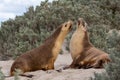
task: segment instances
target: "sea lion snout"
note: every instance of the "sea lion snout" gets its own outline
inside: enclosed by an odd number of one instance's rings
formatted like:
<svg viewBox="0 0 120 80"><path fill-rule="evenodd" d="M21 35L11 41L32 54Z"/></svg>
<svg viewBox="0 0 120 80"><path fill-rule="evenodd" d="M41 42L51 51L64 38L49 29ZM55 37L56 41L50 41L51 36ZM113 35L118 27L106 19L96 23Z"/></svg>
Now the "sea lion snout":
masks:
<svg viewBox="0 0 120 80"><path fill-rule="evenodd" d="M79 18L77 22L79 23L77 23L79 28L80 28L84 31L87 31L87 24L83 18Z"/></svg>
<svg viewBox="0 0 120 80"><path fill-rule="evenodd" d="M67 27L68 25L68 29L71 30L72 29L73 21L69 20L70 21L66 22L65 26Z"/></svg>
<svg viewBox="0 0 120 80"><path fill-rule="evenodd" d="M84 19L83 18L79 18L78 21L78 26L81 25L84 27L86 26L86 23Z"/></svg>
<svg viewBox="0 0 120 80"><path fill-rule="evenodd" d="M71 25L73 24L73 21L69 20L67 23Z"/></svg>
<svg viewBox="0 0 120 80"><path fill-rule="evenodd" d="M78 24L79 26L82 22L83 18L79 18L77 22L78 22Z"/></svg>

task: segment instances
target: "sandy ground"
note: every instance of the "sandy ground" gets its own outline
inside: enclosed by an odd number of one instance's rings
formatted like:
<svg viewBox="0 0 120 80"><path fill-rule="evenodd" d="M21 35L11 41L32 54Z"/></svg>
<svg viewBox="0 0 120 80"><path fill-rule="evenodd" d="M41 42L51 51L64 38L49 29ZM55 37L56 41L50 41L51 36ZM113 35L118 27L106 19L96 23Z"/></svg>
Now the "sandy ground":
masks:
<svg viewBox="0 0 120 80"><path fill-rule="evenodd" d="M31 78L23 77L19 76L19 80L91 80L91 77L94 78L94 73L98 73L101 74L106 71L103 69L65 69L67 70L62 70L62 72L58 72L54 70L43 71L41 70L36 71L32 72L27 72L24 74L30 74L35 75ZM59 69L63 67L64 66L69 65L72 61L70 54L62 54L64 55L59 55L55 63L55 69ZM2 67L2 70L3 72L6 76L9 75L9 71L11 66L13 62L12 60L8 61L0 61L0 67ZM14 77L9 77L4 80L14 80Z"/></svg>

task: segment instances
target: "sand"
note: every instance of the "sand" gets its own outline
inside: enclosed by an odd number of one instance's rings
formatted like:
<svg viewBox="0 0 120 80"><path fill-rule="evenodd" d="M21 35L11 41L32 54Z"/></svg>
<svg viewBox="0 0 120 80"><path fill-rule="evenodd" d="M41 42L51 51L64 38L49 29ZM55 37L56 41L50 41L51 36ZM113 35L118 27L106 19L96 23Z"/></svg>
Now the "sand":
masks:
<svg viewBox="0 0 120 80"><path fill-rule="evenodd" d="M105 70L103 69L92 69L94 68L88 69L70 69L62 70L62 72L57 72L56 70L59 69L60 69L65 66L70 65L71 61L72 63L72 59L70 55L71 54L61 54L63 55L59 55L55 63L55 70L53 70L44 71L40 70L32 72L27 72L24 74L29 75L27 74L35 75L31 78L23 77L19 76L19 80L91 80L91 78L94 78L94 73L96 73L100 74L105 73ZM9 75L9 71L11 66L14 61L12 60L8 60L10 61L0 61L0 67L2 67L2 72L7 76ZM4 80L14 80L14 76L12 77L8 77Z"/></svg>

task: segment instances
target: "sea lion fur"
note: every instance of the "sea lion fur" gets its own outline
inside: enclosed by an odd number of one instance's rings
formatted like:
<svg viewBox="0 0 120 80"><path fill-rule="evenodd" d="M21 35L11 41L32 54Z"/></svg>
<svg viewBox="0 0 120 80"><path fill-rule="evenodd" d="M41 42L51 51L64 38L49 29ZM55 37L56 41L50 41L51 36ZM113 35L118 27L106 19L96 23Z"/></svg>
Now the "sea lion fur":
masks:
<svg viewBox="0 0 120 80"><path fill-rule="evenodd" d="M59 52L60 52L62 44L66 36L71 29L72 25L72 21L67 21L69 22L66 22L59 26L53 34L47 38L43 44L38 47L24 53L15 60L11 67L10 74L12 76L14 75L15 69L19 69L23 72L21 73L27 72L39 70L47 70L54 69L54 63L57 57Z"/></svg>
<svg viewBox="0 0 120 80"><path fill-rule="evenodd" d="M106 64L112 60L110 59L108 54L101 50L94 47L90 41L89 38L86 26L87 26L87 23L81 18L79 18L76 31L73 33L70 43L70 51L73 61L69 67L72 68L103 68L104 66L104 64Z"/></svg>

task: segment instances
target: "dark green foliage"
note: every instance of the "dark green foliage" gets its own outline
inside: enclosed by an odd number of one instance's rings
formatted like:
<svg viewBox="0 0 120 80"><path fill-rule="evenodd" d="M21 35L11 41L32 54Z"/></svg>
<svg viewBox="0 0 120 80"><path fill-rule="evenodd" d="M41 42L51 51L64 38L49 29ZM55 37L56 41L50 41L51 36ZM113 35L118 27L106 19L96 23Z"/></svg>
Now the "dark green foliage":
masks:
<svg viewBox="0 0 120 80"><path fill-rule="evenodd" d="M107 34L107 45L106 43L107 49L105 50L109 53L112 60L111 64L110 62L108 66L107 64L105 68L106 68L107 75L106 76L104 75L100 75L96 74L96 76L95 80L119 80L120 78L119 73L120 75L120 62L119 64L120 60L120 31L116 30L112 30L108 32L110 33Z"/></svg>
<svg viewBox="0 0 120 80"><path fill-rule="evenodd" d="M107 74L103 73L103 74L99 74L99 75L95 73L95 77L94 80L108 80L108 78ZM94 78L90 79L92 80ZM103 76L104 75L104 78Z"/></svg>
<svg viewBox="0 0 120 80"><path fill-rule="evenodd" d="M119 80L120 78L119 73L120 75L120 62L119 64L120 60L120 31L114 30L113 29L108 37L108 41L109 51L112 61L112 63L111 63L107 66L106 70L109 76L109 80Z"/></svg>
<svg viewBox="0 0 120 80"><path fill-rule="evenodd" d="M90 33L89 37L90 35L90 41L94 44L92 45L96 45L94 46L103 50L105 50L107 46L106 45L106 37L109 30L109 27L106 25L94 25L94 26L89 28L89 33Z"/></svg>

